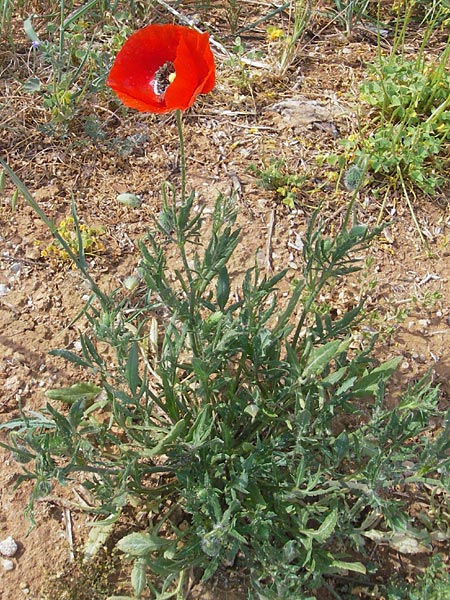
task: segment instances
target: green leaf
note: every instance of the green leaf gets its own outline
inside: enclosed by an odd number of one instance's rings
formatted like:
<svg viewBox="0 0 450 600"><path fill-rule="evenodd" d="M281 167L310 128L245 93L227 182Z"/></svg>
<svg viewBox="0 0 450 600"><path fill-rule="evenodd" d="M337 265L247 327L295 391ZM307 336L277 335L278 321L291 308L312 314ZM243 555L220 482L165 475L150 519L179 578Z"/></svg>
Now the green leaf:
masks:
<svg viewBox="0 0 450 600"><path fill-rule="evenodd" d="M364 238L368 232L368 228L367 225L356 225L351 228L351 229L348 234L349 238Z"/></svg>
<svg viewBox="0 0 450 600"><path fill-rule="evenodd" d="M220 271L218 276L217 285L217 289L216 293L217 297L217 302L221 311L223 311L228 300L230 292L230 281L228 271L225 265Z"/></svg>
<svg viewBox="0 0 450 600"><path fill-rule="evenodd" d="M22 88L24 92L28 93L32 93L39 92L41 89L42 85L40 79L37 77L30 77L23 83Z"/></svg>
<svg viewBox="0 0 450 600"><path fill-rule="evenodd" d="M318 530L308 529L300 529L300 533L301 533L311 540L315 540L320 543L322 543L328 539L333 533L337 523L337 518L338 514L336 508L327 516L321 525ZM301 543L306 543L303 539Z"/></svg>
<svg viewBox="0 0 450 600"><path fill-rule="evenodd" d="M93 384L85 383L78 383L69 387L54 389L46 391L45 395L50 399L60 401L65 403L72 404L77 401L85 399L88 400L93 400L103 389Z"/></svg>
<svg viewBox="0 0 450 600"><path fill-rule="evenodd" d="M376 394L380 384L387 380L397 368L403 357L396 357L385 362L366 375L360 378L352 390L352 393L357 396L371 396Z"/></svg>
<svg viewBox="0 0 450 600"><path fill-rule="evenodd" d="M67 29L69 25L76 21L85 13L93 7L99 0L90 0L74 11L69 13L68 17L65 19L62 25L63 29Z"/></svg>
<svg viewBox="0 0 450 600"><path fill-rule="evenodd" d="M348 435L346 431L342 431L340 435L336 439L333 445L333 449L337 456L338 460L341 460L348 454L350 445L349 444L349 440Z"/></svg>
<svg viewBox="0 0 450 600"><path fill-rule="evenodd" d="M363 574L366 574L366 569L364 565L358 562L350 562L337 560L333 560L331 564L331 568L335 568L341 570L346 570L355 572Z"/></svg>
<svg viewBox="0 0 450 600"><path fill-rule="evenodd" d="M337 510L333 510L325 519L316 533L314 537L319 542L323 542L329 538L333 533L337 523L337 519L338 515Z"/></svg>
<svg viewBox="0 0 450 600"><path fill-rule="evenodd" d="M141 385L141 379L138 372L139 364L139 353L138 346L135 341L130 348L126 365L126 378L131 390L132 394L135 395L138 387Z"/></svg>
<svg viewBox="0 0 450 600"><path fill-rule="evenodd" d="M140 598L146 586L146 574L147 568L145 559L139 559L134 562L131 574L131 581L136 597Z"/></svg>
<svg viewBox="0 0 450 600"><path fill-rule="evenodd" d="M343 351L348 345L348 341L334 340L316 348L313 348L308 359L308 362L303 371L302 375L302 379L306 381L308 378L319 375L325 368L333 358Z"/></svg>
<svg viewBox="0 0 450 600"><path fill-rule="evenodd" d="M39 38L34 29L32 24L32 20L34 16L35 15L30 15L24 22L24 28L25 32L29 39L33 42L39 42Z"/></svg>
<svg viewBox="0 0 450 600"><path fill-rule="evenodd" d="M187 421L184 419L182 419L174 425L170 431L154 448L149 451L143 451L143 455L153 457L164 453L177 439L180 436L184 433L187 427Z"/></svg>
<svg viewBox="0 0 450 600"><path fill-rule="evenodd" d="M217 570L220 564L220 560L219 558L215 558L215 559L209 561L203 573L202 580L200 581L205 582L212 577Z"/></svg>
<svg viewBox="0 0 450 600"><path fill-rule="evenodd" d="M171 543L157 536L146 533L131 533L118 541L117 546L121 551L135 557L144 557L153 552L157 552L163 548L167 548Z"/></svg>
<svg viewBox="0 0 450 600"><path fill-rule="evenodd" d="M194 423L185 437L186 441L191 442L194 447L199 448L208 438L211 432L214 422L211 412L211 405L205 405L198 414Z"/></svg>
<svg viewBox="0 0 450 600"><path fill-rule="evenodd" d="M38 412L30 411L26 416L11 420L4 423L0 424L0 430L5 429L16 429L20 432L36 428L40 428L55 429L55 423L44 415Z"/></svg>
<svg viewBox="0 0 450 600"><path fill-rule="evenodd" d="M207 382L209 378L208 363L200 358L194 357L191 360L192 368L195 374L201 382Z"/></svg>
<svg viewBox="0 0 450 600"><path fill-rule="evenodd" d="M337 397L342 395L348 390L352 387L357 378L356 376L352 376L345 380L337 390L336 389L335 396Z"/></svg>
<svg viewBox="0 0 450 600"><path fill-rule="evenodd" d="M401 106L402 104L402 102L398 95L393 95L392 97L391 95L390 102L391 106Z"/></svg>
<svg viewBox="0 0 450 600"><path fill-rule="evenodd" d="M91 364L84 360L78 355L70 351L62 349L57 349L49 352L49 354L55 356L63 358L68 361L78 365L79 366L91 368Z"/></svg>
<svg viewBox="0 0 450 600"><path fill-rule="evenodd" d="M323 379L323 384L325 387L328 386L333 386L337 384L347 372L348 368L347 366L342 367L336 371L334 371L328 375L328 376Z"/></svg>

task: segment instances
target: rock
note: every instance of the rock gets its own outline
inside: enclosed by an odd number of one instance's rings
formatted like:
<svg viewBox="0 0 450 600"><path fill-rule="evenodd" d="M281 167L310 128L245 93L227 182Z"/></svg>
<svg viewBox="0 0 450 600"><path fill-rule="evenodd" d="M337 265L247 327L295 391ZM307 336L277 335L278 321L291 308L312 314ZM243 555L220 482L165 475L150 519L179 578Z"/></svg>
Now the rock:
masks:
<svg viewBox="0 0 450 600"><path fill-rule="evenodd" d="M14 262L10 267L10 271L15 275L19 274L21 270L23 265L19 262Z"/></svg>
<svg viewBox="0 0 450 600"><path fill-rule="evenodd" d="M12 571L14 568L14 562L11 560L7 559L3 559L2 562L3 569L6 571Z"/></svg>
<svg viewBox="0 0 450 600"><path fill-rule="evenodd" d="M328 130L334 135L337 135L337 130L333 122L346 113L346 110L336 102L318 102L299 95L298 97L290 98L272 105L268 110L282 116L275 120L281 129L291 128L298 129L313 125L321 129Z"/></svg>
<svg viewBox="0 0 450 600"><path fill-rule="evenodd" d="M10 291L9 287L5 284L0 284L0 296L3 296L9 293Z"/></svg>
<svg viewBox="0 0 450 600"><path fill-rule="evenodd" d="M0 554L6 557L13 557L16 553L18 549L18 546L16 542L13 538L12 536L7 537L7 538L0 542Z"/></svg>

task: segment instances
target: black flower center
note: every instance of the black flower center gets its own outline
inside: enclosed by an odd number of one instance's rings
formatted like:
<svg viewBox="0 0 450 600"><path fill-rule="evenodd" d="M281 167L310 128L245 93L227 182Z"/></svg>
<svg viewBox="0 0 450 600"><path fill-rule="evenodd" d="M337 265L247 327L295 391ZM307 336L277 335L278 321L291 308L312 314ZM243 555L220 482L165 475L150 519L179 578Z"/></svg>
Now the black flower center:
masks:
<svg viewBox="0 0 450 600"><path fill-rule="evenodd" d="M175 78L175 69L173 64L170 60L161 66L155 73L153 81L153 88L156 95L163 97L167 89L172 82Z"/></svg>

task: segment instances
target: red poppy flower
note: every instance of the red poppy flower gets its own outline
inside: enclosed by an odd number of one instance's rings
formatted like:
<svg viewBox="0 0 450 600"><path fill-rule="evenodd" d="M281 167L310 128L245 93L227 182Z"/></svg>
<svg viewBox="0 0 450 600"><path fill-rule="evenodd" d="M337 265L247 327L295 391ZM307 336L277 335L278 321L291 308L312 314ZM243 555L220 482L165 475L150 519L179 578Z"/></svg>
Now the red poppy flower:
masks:
<svg viewBox="0 0 450 600"><path fill-rule="evenodd" d="M198 94L203 94L211 91L215 83L215 67L207 33L202 34L183 26L154 24L137 31L127 40L117 56L107 79L107 85L111 87L125 105L143 112L164 113L177 109L185 110L193 104Z"/></svg>

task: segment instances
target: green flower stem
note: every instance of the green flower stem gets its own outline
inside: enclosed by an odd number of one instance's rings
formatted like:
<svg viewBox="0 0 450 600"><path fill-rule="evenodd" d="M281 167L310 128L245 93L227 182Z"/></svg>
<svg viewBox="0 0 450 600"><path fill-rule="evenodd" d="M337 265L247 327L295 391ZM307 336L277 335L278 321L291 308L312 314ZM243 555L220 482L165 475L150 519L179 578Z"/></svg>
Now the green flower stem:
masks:
<svg viewBox="0 0 450 600"><path fill-rule="evenodd" d="M181 196L182 204L184 204L186 199L186 171L185 152L183 131L182 124L182 112L178 109L176 112L176 119L178 131L179 140L180 148L180 160L181 182Z"/></svg>
<svg viewBox="0 0 450 600"><path fill-rule="evenodd" d="M186 241L184 227L175 216L176 226L177 243L183 264L184 270L190 290L190 309L191 325L188 331L190 343L194 356L200 356L200 351L194 324L196 319L196 313L195 308L196 304L195 300L197 296L196 283L193 278L186 251ZM176 120L178 132L180 153L180 163L181 185L180 195L181 197L181 206L184 208L187 202L186 191L186 163L184 139L182 123L182 111L178 109L176 112ZM176 203L174 203L173 209L176 216Z"/></svg>
<svg viewBox="0 0 450 600"><path fill-rule="evenodd" d="M178 109L176 112L176 119L178 132L180 153L181 190L181 206L185 207L186 201L186 168L185 149L182 122L182 112ZM186 276L187 276L190 285L192 286L192 275L189 266L185 249L185 237L183 227L176 218L177 243L180 251ZM174 214L176 215L176 200L173 205Z"/></svg>
<svg viewBox="0 0 450 600"><path fill-rule="evenodd" d="M436 96L440 89L440 83L444 75L449 58L450 54L450 34L449 34L444 50L441 55L439 61L437 68L432 72L431 77L429 83L431 88L431 92L426 104L425 108L423 110L424 114L426 114L432 109ZM433 30L430 27L430 35Z"/></svg>
<svg viewBox="0 0 450 600"><path fill-rule="evenodd" d="M407 190L402 172L400 166L397 166L397 172L401 185L404 196L405 197L414 223L417 230L422 243L424 247L428 249L428 245L421 230L420 226L417 220L414 209L413 207Z"/></svg>
<svg viewBox="0 0 450 600"><path fill-rule="evenodd" d="M54 90L56 94L56 87L61 83L62 73L62 66L64 46L65 30L64 15L65 17L65 4L64 0L61 0L60 5L60 13L59 36L58 54L57 63L57 69L56 78L54 81Z"/></svg>
<svg viewBox="0 0 450 600"><path fill-rule="evenodd" d="M437 120L445 110L449 107L450 103L450 96L448 96L431 114L427 119L424 124L430 124Z"/></svg>

